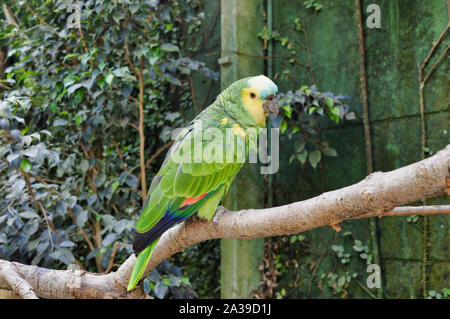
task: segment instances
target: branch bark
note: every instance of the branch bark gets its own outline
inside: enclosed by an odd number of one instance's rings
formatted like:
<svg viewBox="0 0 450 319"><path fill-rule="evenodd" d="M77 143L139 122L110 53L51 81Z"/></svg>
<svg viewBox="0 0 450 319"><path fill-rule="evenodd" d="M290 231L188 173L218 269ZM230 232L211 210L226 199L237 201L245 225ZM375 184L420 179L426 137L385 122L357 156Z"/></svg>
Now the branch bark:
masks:
<svg viewBox="0 0 450 319"><path fill-rule="evenodd" d="M0 263L0 279L3 279L9 286L15 294L20 295L24 299L38 299L33 290L30 284L19 276L11 263Z"/></svg>
<svg viewBox="0 0 450 319"><path fill-rule="evenodd" d="M450 144L444 149L438 152L433 156L419 162L386 173L378 172L371 174L358 183L338 190L327 192L310 199L282 206L264 209L251 209L231 212L227 211L221 213L215 227L209 222L191 219L170 229L164 233L156 246L146 271L146 275L166 258L188 247L203 241L218 238L231 238L248 239L300 233L315 228L329 225L334 226L347 219L380 216L402 216L411 214L403 208L396 207L428 198L444 195L448 190L447 181L450 177ZM37 296L45 298L141 298L146 296L141 287L129 293L125 291L136 257L131 255L120 267L117 271L107 274L97 274L76 270L53 270L0 260L0 268L6 265L14 265L16 273L31 286ZM0 277L0 289L12 289L5 278ZM440 207L440 213L449 214L448 206ZM424 208L413 209L414 214L424 213Z"/></svg>
<svg viewBox="0 0 450 319"><path fill-rule="evenodd" d="M128 42L125 40L125 56L131 68L137 77L139 82L139 98L138 102L139 108L139 125L137 129L139 133L139 137L140 147L139 146L140 154L140 173L141 195L142 202L144 205L147 195L147 190L145 168L145 151L144 153L145 146L144 123L144 90L143 67L143 58L140 59L139 71L137 70L130 57L129 50Z"/></svg>

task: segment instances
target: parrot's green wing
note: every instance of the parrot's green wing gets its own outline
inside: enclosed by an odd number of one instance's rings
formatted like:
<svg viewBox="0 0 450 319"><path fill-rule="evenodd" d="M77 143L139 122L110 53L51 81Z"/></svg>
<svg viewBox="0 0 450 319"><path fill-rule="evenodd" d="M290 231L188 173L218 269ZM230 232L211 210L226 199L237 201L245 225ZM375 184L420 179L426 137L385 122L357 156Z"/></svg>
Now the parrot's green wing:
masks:
<svg viewBox="0 0 450 319"><path fill-rule="evenodd" d="M133 246L135 253L139 253L129 283L128 290L133 289L141 278L157 241L164 232L173 225L187 219L198 211L198 216L209 220L213 217L221 199L243 164L239 159L244 158L245 148L234 146L237 150L227 162L226 154L230 147L225 139L225 126L218 131L223 133L212 139L197 138L196 134L203 136L202 131L194 130L192 124L178 141L172 146L166 158L157 175L153 180L150 188L148 197L136 226L136 231ZM193 142L199 140L201 143L203 152L198 152ZM236 139L240 139L240 145L245 144L245 139L239 136L231 142L236 144Z"/></svg>

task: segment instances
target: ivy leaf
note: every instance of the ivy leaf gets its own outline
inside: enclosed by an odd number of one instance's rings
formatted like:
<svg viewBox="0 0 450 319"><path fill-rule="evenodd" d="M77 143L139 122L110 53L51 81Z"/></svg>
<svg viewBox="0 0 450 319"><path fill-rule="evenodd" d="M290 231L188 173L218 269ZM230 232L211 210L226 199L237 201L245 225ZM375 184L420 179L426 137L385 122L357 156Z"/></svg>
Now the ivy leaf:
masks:
<svg viewBox="0 0 450 319"><path fill-rule="evenodd" d="M115 241L117 236L115 235L117 234L111 233L109 234L104 238L102 242L102 246L105 247L110 245Z"/></svg>
<svg viewBox="0 0 450 319"><path fill-rule="evenodd" d="M75 84L71 86L67 89L67 92L69 96L74 92L81 87L83 87L83 84L79 83L78 83L76 84Z"/></svg>
<svg viewBox="0 0 450 319"><path fill-rule="evenodd" d="M102 172L94 176L93 181L96 186L99 187L104 183L106 179L106 175Z"/></svg>
<svg viewBox="0 0 450 319"><path fill-rule="evenodd" d="M299 139L295 141L294 148L296 153L301 153L305 147L306 143L304 139Z"/></svg>
<svg viewBox="0 0 450 319"><path fill-rule="evenodd" d="M67 120L63 119L57 119L53 122L53 126L63 126L67 124L68 122Z"/></svg>
<svg viewBox="0 0 450 319"><path fill-rule="evenodd" d="M164 285L162 281L160 281L156 283L154 290L154 292L157 298L162 299L163 299L168 291L168 287Z"/></svg>
<svg viewBox="0 0 450 319"><path fill-rule="evenodd" d="M106 75L105 80L105 82L109 85L107 86L111 86L112 83L114 79L114 75L111 73L110 73Z"/></svg>
<svg viewBox="0 0 450 319"><path fill-rule="evenodd" d="M176 119L180 117L180 113L178 112L170 112L166 114L164 118L165 118L165 120L172 122Z"/></svg>
<svg viewBox="0 0 450 319"><path fill-rule="evenodd" d="M292 115L292 108L290 104L285 104L287 105L283 106L284 112L286 116L290 119Z"/></svg>
<svg viewBox="0 0 450 319"><path fill-rule="evenodd" d="M160 48L162 51L173 52L179 52L179 50L178 46L175 45L171 43L166 43L162 44Z"/></svg>
<svg viewBox="0 0 450 319"><path fill-rule="evenodd" d="M326 100L326 105L330 108L332 107L334 103L332 99L329 97L327 97Z"/></svg>
<svg viewBox="0 0 450 319"><path fill-rule="evenodd" d="M63 81L64 87L67 87L77 82L78 80L78 79L75 75L71 74L69 75L65 78L64 79Z"/></svg>
<svg viewBox="0 0 450 319"><path fill-rule="evenodd" d="M299 160L302 165L305 164L306 160L307 160L308 152L305 148L301 153L297 155L297 159Z"/></svg>
<svg viewBox="0 0 450 319"><path fill-rule="evenodd" d="M59 244L60 247L65 247L65 248L69 247L73 247L77 245L73 242L69 240L66 240Z"/></svg>
<svg viewBox="0 0 450 319"><path fill-rule="evenodd" d="M119 185L119 181L116 181L112 183L112 193L114 193L117 189Z"/></svg>
<svg viewBox="0 0 450 319"><path fill-rule="evenodd" d="M21 217L27 219L32 219L39 218L39 215L34 212L28 211L24 212L23 212L18 215Z"/></svg>
<svg viewBox="0 0 450 319"><path fill-rule="evenodd" d="M84 160L80 163L80 167L83 172L86 172L89 168L89 162L88 160Z"/></svg>
<svg viewBox="0 0 450 319"><path fill-rule="evenodd" d="M92 194L88 199L88 205L91 206L97 201L97 196L96 194Z"/></svg>
<svg viewBox="0 0 450 319"><path fill-rule="evenodd" d="M75 122L77 126L81 126L79 125L83 122L84 118L82 115L77 115L75 119Z"/></svg>
<svg viewBox="0 0 450 319"><path fill-rule="evenodd" d="M68 206L66 202L61 200L57 202L56 208L56 212L62 216L66 213L67 207Z"/></svg>
<svg viewBox="0 0 450 319"><path fill-rule="evenodd" d="M280 129L281 134L282 134L286 131L287 127L287 122L284 120L281 122Z"/></svg>
<svg viewBox="0 0 450 319"><path fill-rule="evenodd" d="M331 148L326 148L322 150L322 153L327 156L334 157L338 156L337 155L337 153L335 149Z"/></svg>
<svg viewBox="0 0 450 319"><path fill-rule="evenodd" d="M19 159L21 156L20 152L15 152L13 153L8 155L6 159L7 159L7 160L10 164L17 159Z"/></svg>
<svg viewBox="0 0 450 319"><path fill-rule="evenodd" d="M315 150L309 154L309 161L312 167L315 168L316 168L318 163L320 162L321 156L321 152L317 150Z"/></svg>
<svg viewBox="0 0 450 319"><path fill-rule="evenodd" d="M137 189L138 185L138 181L137 177L131 174L128 174L126 178L125 183L130 187L134 189Z"/></svg>
<svg viewBox="0 0 450 319"><path fill-rule="evenodd" d="M88 213L85 209L84 211L82 211L78 214L76 214L76 222L79 227L83 227L85 224L88 218Z"/></svg>
<svg viewBox="0 0 450 319"><path fill-rule="evenodd" d="M22 170L26 173L28 173L31 169L32 166L29 160L25 158L22 158L21 165Z"/></svg>
<svg viewBox="0 0 450 319"><path fill-rule="evenodd" d="M337 123L339 123L340 117L340 111L339 107L335 106L331 108L329 114L330 118L336 122Z"/></svg>
<svg viewBox="0 0 450 319"><path fill-rule="evenodd" d="M339 117L340 115L340 111L339 107L336 106L331 108L331 113Z"/></svg>
<svg viewBox="0 0 450 319"><path fill-rule="evenodd" d="M345 119L348 120L354 120L356 119L356 115L355 112L352 112L345 114Z"/></svg>
<svg viewBox="0 0 450 319"><path fill-rule="evenodd" d="M129 71L128 67L121 67L123 68L116 69L112 72L114 76L118 77L122 77L128 74L129 72Z"/></svg>

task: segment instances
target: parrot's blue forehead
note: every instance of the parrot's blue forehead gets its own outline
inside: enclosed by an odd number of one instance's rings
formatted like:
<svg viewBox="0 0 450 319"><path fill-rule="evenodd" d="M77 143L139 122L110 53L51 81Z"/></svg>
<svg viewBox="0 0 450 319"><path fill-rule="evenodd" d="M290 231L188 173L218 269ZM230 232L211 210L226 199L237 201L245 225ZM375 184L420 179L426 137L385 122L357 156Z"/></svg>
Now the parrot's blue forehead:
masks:
<svg viewBox="0 0 450 319"><path fill-rule="evenodd" d="M267 77L263 75L258 75L260 76L251 77L247 82L248 86L251 87L256 88L260 93L260 97L263 99L271 95L276 95L278 91L276 84Z"/></svg>

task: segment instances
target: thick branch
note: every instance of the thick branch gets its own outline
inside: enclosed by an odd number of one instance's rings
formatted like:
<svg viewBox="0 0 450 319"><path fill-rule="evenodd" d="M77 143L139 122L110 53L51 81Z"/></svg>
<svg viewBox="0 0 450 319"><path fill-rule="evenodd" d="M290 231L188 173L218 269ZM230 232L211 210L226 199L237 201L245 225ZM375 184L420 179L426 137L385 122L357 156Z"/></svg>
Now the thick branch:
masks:
<svg viewBox="0 0 450 319"><path fill-rule="evenodd" d="M104 275L91 273L79 270L54 270L48 269L0 260L0 269L7 267L14 267L15 273L28 282L33 289L35 294L43 298L49 298L70 299L77 298L81 299L90 298L145 298L146 296L142 289L139 288L131 293L126 293L125 288L117 283L114 279L114 273ZM0 275L0 289L11 289L7 281Z"/></svg>
<svg viewBox="0 0 450 319"><path fill-rule="evenodd" d="M378 172L371 174L359 183L337 190L331 191L307 200L277 207L256 210L251 209L221 214L215 227L209 222L191 219L168 230L161 238L156 246L146 272L147 273L166 258L179 251L202 241L217 238L230 238L249 239L298 233L327 225L336 225L345 220L357 218L361 216L369 217L386 215L393 216L411 215L402 208L394 209L395 207L445 194L447 190L446 179L449 179L450 144L445 149L440 151L433 156L414 164L386 173ZM125 290L136 258L132 254L116 272L103 275L71 270L51 270L14 263L17 273L32 286L36 294L41 297L52 298L103 298L107 297L124 298L134 298L144 296L140 287L129 295ZM0 288L8 289L9 285L0 279ZM9 262L0 260L0 266ZM421 214L420 208L413 213Z"/></svg>
<svg viewBox="0 0 450 319"><path fill-rule="evenodd" d="M15 270L11 263L0 263L0 279L3 279L16 294L21 296L24 299L38 299L33 290L32 286L18 275Z"/></svg>
<svg viewBox="0 0 450 319"><path fill-rule="evenodd" d="M450 214L450 205L436 205L432 206L409 206L397 207L392 210L388 212L383 212L382 215L379 215L375 212L370 213L361 215L353 218L354 219L358 219L376 217L391 217L420 215L424 216L435 215L443 215Z"/></svg>

